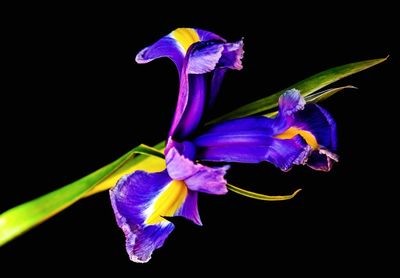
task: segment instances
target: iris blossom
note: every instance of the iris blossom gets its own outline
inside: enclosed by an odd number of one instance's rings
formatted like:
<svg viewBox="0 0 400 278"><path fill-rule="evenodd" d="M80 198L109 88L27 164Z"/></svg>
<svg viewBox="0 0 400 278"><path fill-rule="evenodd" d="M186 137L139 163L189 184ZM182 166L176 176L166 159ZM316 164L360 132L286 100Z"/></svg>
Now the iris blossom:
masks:
<svg viewBox="0 0 400 278"><path fill-rule="evenodd" d="M279 114L273 119L262 116L255 116L227 121L211 127L194 140L197 150L197 157L201 160L225 162L258 163L262 161L267 161L287 172L294 164L306 164L315 170L328 171L332 168L333 161L338 161L338 157L335 153L337 146L336 126L334 120L326 110L315 104L307 104L298 90L293 89L284 93L279 100Z"/></svg>
<svg viewBox="0 0 400 278"><path fill-rule="evenodd" d="M173 61L178 69L180 82L178 102L168 137L165 152L166 168L163 172L151 173L137 171L121 178L114 188L110 190L111 203L115 213L117 222L124 232L126 237L126 249L132 261L139 262L148 262L154 250L161 247L168 236L174 230L174 225L163 217L182 216L201 226L197 205L197 193L202 192L219 195L227 193L226 181L224 176L229 166L212 168L195 162L197 158L195 146L190 139L199 126L203 113L214 101L224 75L227 69L235 69L239 71L242 67L241 60L243 53L243 42L228 43L222 38L215 34L203 30L188 28L179 28L172 32L155 43L139 52L135 59L139 63L146 63L156 58L167 57Z"/></svg>

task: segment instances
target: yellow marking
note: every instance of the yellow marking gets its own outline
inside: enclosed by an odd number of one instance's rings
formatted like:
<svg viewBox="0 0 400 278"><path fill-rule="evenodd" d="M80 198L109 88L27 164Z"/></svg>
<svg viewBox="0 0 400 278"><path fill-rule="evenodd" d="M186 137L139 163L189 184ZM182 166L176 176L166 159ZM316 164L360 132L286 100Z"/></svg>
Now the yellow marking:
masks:
<svg viewBox="0 0 400 278"><path fill-rule="evenodd" d="M106 179L102 181L98 184L90 191L84 196L87 197L94 194L99 192L107 190L113 187L122 176L129 174L137 170L143 170L149 172L157 172L161 171L165 169L165 160L157 157L148 156L138 163L133 159L127 163Z"/></svg>
<svg viewBox="0 0 400 278"><path fill-rule="evenodd" d="M295 127L291 127L282 133L276 136L275 137L275 138L282 139L290 139L298 135L302 136L306 143L311 146L313 150L319 149L319 145L315 137L311 132L299 129Z"/></svg>
<svg viewBox="0 0 400 278"><path fill-rule="evenodd" d="M171 33L172 37L182 46L186 53L189 47L194 43L200 41L200 39L198 35L196 30L192 28L178 28Z"/></svg>
<svg viewBox="0 0 400 278"><path fill-rule="evenodd" d="M146 219L145 224L150 225L157 224L165 220L160 216L173 216L182 204L184 201L188 193L188 189L183 181L173 180L168 186L158 197L156 201L153 205L153 210L150 216Z"/></svg>

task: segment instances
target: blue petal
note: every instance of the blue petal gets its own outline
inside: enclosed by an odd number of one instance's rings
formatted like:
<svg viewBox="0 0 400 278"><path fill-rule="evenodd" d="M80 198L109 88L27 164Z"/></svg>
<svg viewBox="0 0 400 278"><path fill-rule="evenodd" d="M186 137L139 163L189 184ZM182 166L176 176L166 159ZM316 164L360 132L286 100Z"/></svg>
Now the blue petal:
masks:
<svg viewBox="0 0 400 278"><path fill-rule="evenodd" d="M312 150L301 136L298 135L291 139L279 139L250 132L244 135L234 137L230 136L222 138L216 138L214 146L210 143L205 147L198 146L197 151L198 160L221 162L258 163L264 161L270 162L283 171L288 171L295 164L300 165L305 163Z"/></svg>
<svg viewBox="0 0 400 278"><path fill-rule="evenodd" d="M317 140L319 145L323 147L332 151L337 151L337 139L336 124L332 116L324 109L320 106L315 104L307 104L303 110L295 114L293 125L304 130L311 132L315 136Z"/></svg>
<svg viewBox="0 0 400 278"><path fill-rule="evenodd" d="M156 249L161 247L168 236L175 226L162 216L183 216L191 220L197 224L201 224L197 208L197 194L191 193L183 182L178 182L171 179L166 171L151 174L141 171L137 171L132 174L124 176L120 179L115 187L110 190L110 196L112 205L116 218L118 224L125 234L126 238L126 249L132 261L139 262L146 262L151 259L152 252Z"/></svg>
<svg viewBox="0 0 400 278"><path fill-rule="evenodd" d="M318 150L315 150L307 162L308 166L315 170L326 171L330 171L334 161L338 162L338 157L335 153L337 149L337 140L336 123L330 114L324 109L318 105L314 104L305 105L305 109L296 113L292 125L302 130L308 131L314 136L317 141L319 146Z"/></svg>
<svg viewBox="0 0 400 278"><path fill-rule="evenodd" d="M155 43L139 52L135 58L138 63L146 63L160 57L167 57L174 61L180 76L179 96L172 124L168 135L182 142L195 131L201 120L205 109L211 106L214 102L219 89L226 69L233 69L240 70L242 66L241 60L243 56L243 41L232 43L228 43L222 38L217 35L207 31L191 28L178 28ZM211 84L208 84L206 74L214 71Z"/></svg>
<svg viewBox="0 0 400 278"><path fill-rule="evenodd" d="M269 161L286 172L293 164L305 164L310 155L307 165L316 170L329 171L334 161L338 161L338 157L334 152L337 146L336 127L335 122L328 112L320 106L314 104L306 105L304 99L295 88L284 93L279 99L279 113L274 119L258 116L249 117L227 121L210 127L203 133L194 139L199 159L211 161L228 162L257 163L263 161Z"/></svg>
<svg viewBox="0 0 400 278"><path fill-rule="evenodd" d="M225 40L217 35L210 32L198 29L190 28L178 28L159 40L153 44L145 48L138 53L135 59L138 64L147 63L155 59L165 57L170 58L175 64L177 68L180 74L183 64L183 60L189 47L193 44L199 41L206 41L213 40L223 42L225 42Z"/></svg>
<svg viewBox="0 0 400 278"><path fill-rule="evenodd" d="M147 63L155 59L165 57L170 58L175 64L177 68L179 73L182 67L183 59L184 59L184 55L175 39L167 35L155 43L150 46L145 48L139 52L136 56L135 61L140 64Z"/></svg>
<svg viewBox="0 0 400 278"><path fill-rule="evenodd" d="M205 105L209 106L214 101L220 86L223 75L219 70L214 73L214 78L211 80L210 93L208 93L208 87L206 78L206 74L215 70L230 68L233 69L242 69L241 61L243 54L243 44L241 41L236 43L224 43L213 41L201 41L190 46L187 52L182 66L180 83L178 101L172 125L170 130L169 135L178 140L183 141L195 131L201 120L205 109Z"/></svg>

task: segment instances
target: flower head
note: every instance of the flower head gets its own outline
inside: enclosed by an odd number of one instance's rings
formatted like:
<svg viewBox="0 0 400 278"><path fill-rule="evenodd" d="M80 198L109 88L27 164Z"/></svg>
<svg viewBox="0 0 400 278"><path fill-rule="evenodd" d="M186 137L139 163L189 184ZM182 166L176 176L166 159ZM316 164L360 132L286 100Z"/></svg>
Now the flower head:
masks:
<svg viewBox="0 0 400 278"><path fill-rule="evenodd" d="M334 161L338 161L338 157L335 153L337 146L337 139L335 122L329 113L319 105L306 103L298 90L293 89L284 93L279 100L279 114L273 119L261 116L255 116L232 120L217 124L211 127L194 140L198 153L198 158L202 160L211 161L237 162L248 163L258 163L262 161L268 161L286 172L295 164L305 164L316 170L329 171Z"/></svg>
<svg viewBox="0 0 400 278"><path fill-rule="evenodd" d="M139 262L147 262L151 257L152 252L163 245L165 240L175 227L163 216L182 216L201 226L197 205L197 192L203 192L211 194L227 194L226 182L224 176L229 166L213 168L196 163L197 153L195 146L190 140L190 136L196 131L202 118L204 111L213 104L216 95L219 89L223 76L227 69L242 69L241 63L243 42L228 43L222 38L210 32L191 28L178 28L152 45L140 51L136 58L137 63L146 63L156 58L165 57L172 59L178 69L180 82L178 101L167 141L165 152L166 167L164 171L156 173L147 173L143 171L137 171L120 179L115 187L110 190L111 200L118 224L124 232L126 237L126 249L132 261Z"/></svg>

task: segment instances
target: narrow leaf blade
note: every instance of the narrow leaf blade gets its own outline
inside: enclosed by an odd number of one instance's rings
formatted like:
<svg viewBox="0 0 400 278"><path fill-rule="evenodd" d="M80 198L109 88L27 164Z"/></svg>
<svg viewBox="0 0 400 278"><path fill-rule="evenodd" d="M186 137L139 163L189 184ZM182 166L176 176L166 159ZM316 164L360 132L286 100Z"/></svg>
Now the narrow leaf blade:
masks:
<svg viewBox="0 0 400 278"><path fill-rule="evenodd" d="M122 176L126 169L126 165L133 166L137 164L141 164L140 168L144 169L148 168L162 170L165 166L164 160L162 160L163 154L157 150L143 145L140 145L118 159L104 167L68 185L35 199L10 209L0 215L0 247L4 244L39 224L76 202L91 190L101 183L110 179L115 180ZM150 161L143 156L134 156L138 153L153 155Z"/></svg>
<svg viewBox="0 0 400 278"><path fill-rule="evenodd" d="M240 188L231 184L227 184L228 189L232 191L233 192L246 197L259 200L268 201L279 201L288 200L294 198L301 190L302 189L298 189L293 193L289 195L275 195L277 196L268 195L257 193Z"/></svg>
<svg viewBox="0 0 400 278"><path fill-rule="evenodd" d="M375 59L352 63L332 68L321 72L303 80L288 87L276 93L243 106L208 123L210 124L230 119L243 117L265 112L274 108L277 107L279 96L286 91L293 88L300 90L303 96L307 96L318 90L339 80L351 75L367 69L385 61L387 57L385 58Z"/></svg>

